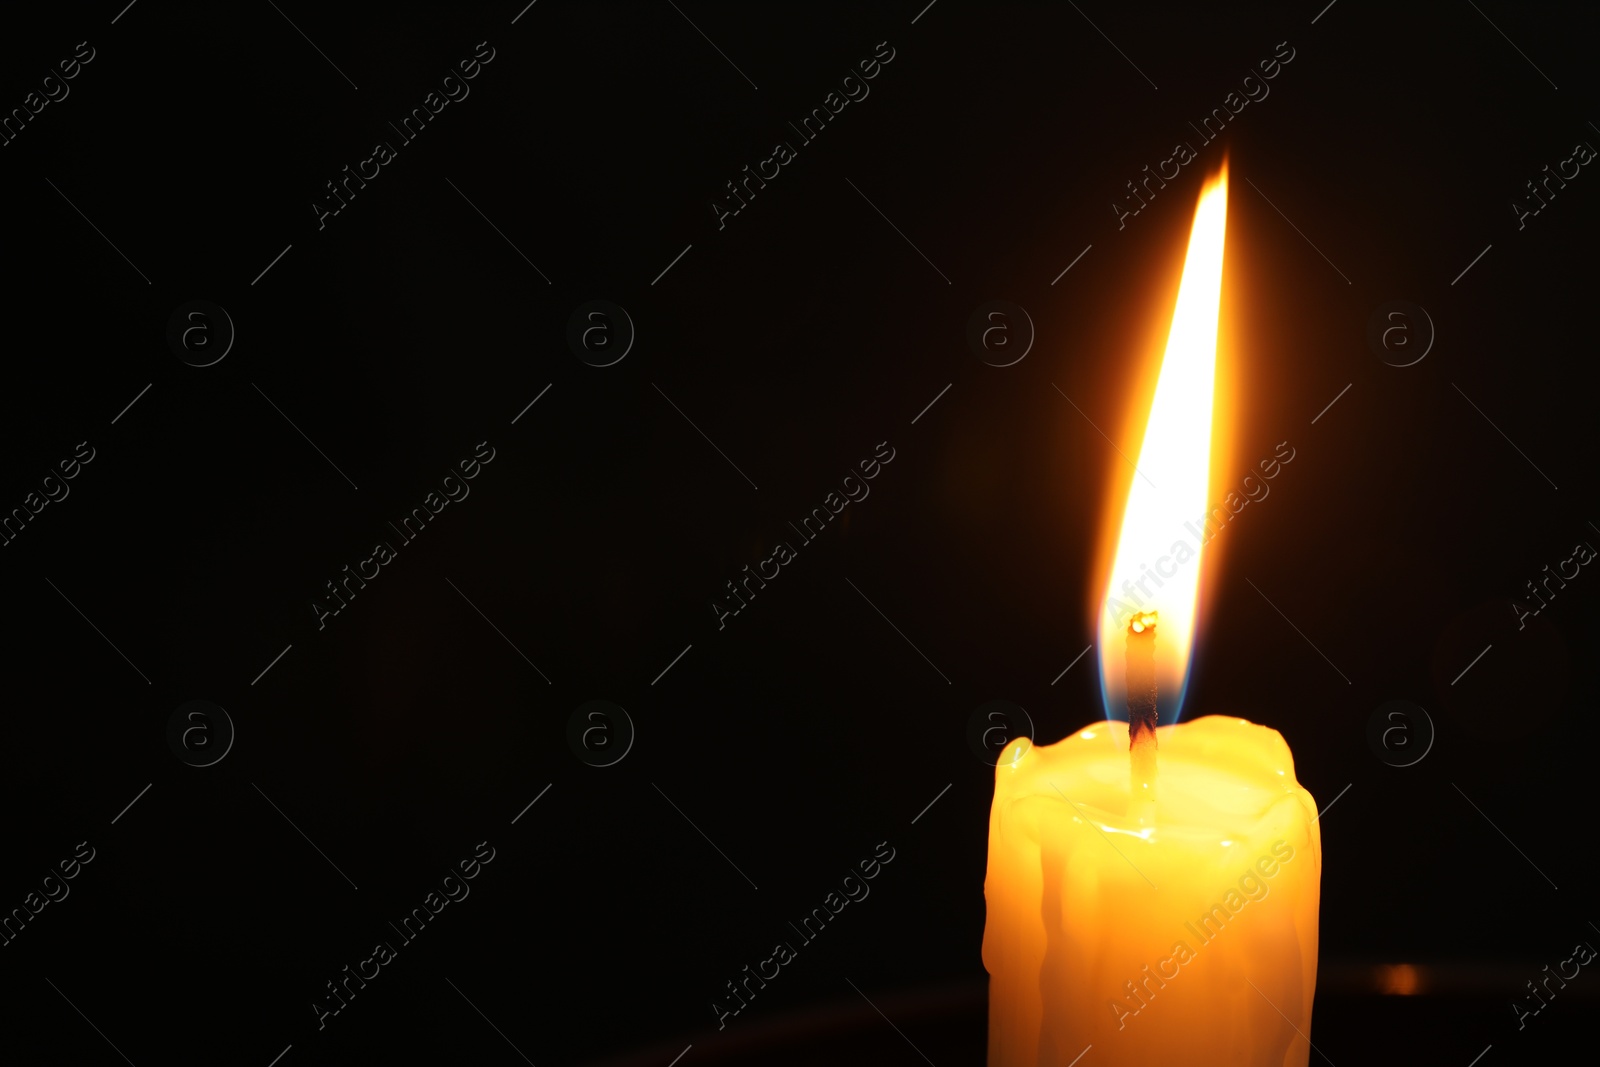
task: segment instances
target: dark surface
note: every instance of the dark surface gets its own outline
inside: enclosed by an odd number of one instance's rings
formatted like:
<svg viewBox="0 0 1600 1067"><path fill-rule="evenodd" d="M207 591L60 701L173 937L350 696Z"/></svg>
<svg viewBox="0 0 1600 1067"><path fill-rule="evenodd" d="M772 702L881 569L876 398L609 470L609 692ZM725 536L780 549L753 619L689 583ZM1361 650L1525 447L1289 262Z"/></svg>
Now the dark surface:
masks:
<svg viewBox="0 0 1600 1067"><path fill-rule="evenodd" d="M1599 146L1590 16L1479 3L1400 11L1376 5L932 5L534 4L391 6L113 2L10 11L0 46L0 107L15 107L84 39L96 56L0 153L7 337L0 420L8 510L86 440L96 457L0 551L7 628L3 909L16 907L84 840L96 856L0 953L6 1063L272 1063L422 1062L580 1064L623 1056L777 1063L763 1028L849 1001L863 1024L838 1041L885 1064L922 1062L867 1004L907 996L905 1030L940 1067L981 1055L982 1005L916 1015L931 990L982 983L983 874L992 771L967 747L970 714L990 699L1015 701L1050 742L1103 715L1090 645L1100 531L1125 485L1145 349L1165 328L1195 196L1225 146L1210 145L1120 230L1112 202L1284 40L1295 56L1227 128L1233 181L1224 316L1232 383L1222 495L1285 440L1296 457L1212 544L1207 616L1185 714L1234 713L1282 731L1324 816L1323 962L1444 960L1494 975L1470 994L1319 999L1312 1038L1333 1062L1537 1062L1577 1025L1579 986L1519 1033L1511 1004L1581 939L1600 944L1592 824L1597 578L1584 566L1523 629L1511 600L1596 530L1592 319L1600 181L1589 164L1519 229L1512 201L1583 139ZM896 856L836 922L720 1033L711 1004L884 841ZM884 40L895 50L869 87L720 231L709 203ZM720 630L711 604L883 442L895 452L869 489ZM310 204L485 39L496 56L323 230ZM323 1030L311 1005L484 840L495 859ZM323 629L312 603L485 440L496 458ZM592 299L625 307L638 336L621 362L598 368L569 350L569 316ZM225 307L238 335L225 360L196 368L168 347L169 317L194 299ZM225 707L238 735L220 763L189 767L168 744L169 717L191 699ZM571 713L593 699L623 707L637 732L620 763L586 766L568 742ZM1022 361L982 360L967 345L972 312L995 299L1025 308L1038 336ZM1438 335L1424 359L1368 346L1369 326L1394 300L1421 307ZM1424 707L1437 734L1420 763L1383 741L1392 699Z"/></svg>
<svg viewBox="0 0 1600 1067"><path fill-rule="evenodd" d="M1464 1018L1492 1016L1504 1010L1504 1002L1489 989L1515 979L1510 969L1475 976L1444 994L1378 995L1371 988L1378 969L1349 965L1335 968L1334 991L1320 990L1314 1006L1313 1063L1352 1061L1382 1067L1429 1063L1470 1063L1475 1055L1497 1053L1496 1063L1580 1062L1597 993L1573 983L1537 1015L1527 1016L1521 1029L1484 1047L1472 1047L1473 1035L1461 1024ZM887 991L865 1003L858 997L800 1012L778 1013L744 1030L695 1043L693 1054L712 1064L770 1064L785 1067L825 1062L849 1065L922 1062L917 1054L936 1064L981 1064L985 1055L987 1006L985 985L972 983L913 991ZM681 1049L664 1042L656 1047L590 1065L594 1067L639 1067L666 1062ZM1443 968L1435 977L1459 973L1459 968ZM1096 1059L1115 1051L1102 1047Z"/></svg>
<svg viewBox="0 0 1600 1067"><path fill-rule="evenodd" d="M1496 1063L1581 1062L1594 998L1573 985L1538 1015L1526 1018L1524 1028L1485 1047L1472 1047L1473 1036L1461 1025L1463 1018L1492 1016L1504 1010L1502 1000L1481 987L1476 994L1457 990L1448 995L1378 996L1348 988L1336 993L1319 992L1315 1005L1312 1063L1351 1061L1382 1067L1429 1063L1470 1063L1475 1055L1496 1054ZM777 1015L743 1033L694 1045L707 1063L797 1065L816 1063L868 1064L921 1062L916 1053L937 1064L980 1064L985 1054L987 1007L983 985L971 985L874 996L873 1004L842 1002L808 1012ZM662 1046L592 1067L636 1067L665 1062L680 1049ZM1090 1062L1091 1050L1081 1062Z"/></svg>

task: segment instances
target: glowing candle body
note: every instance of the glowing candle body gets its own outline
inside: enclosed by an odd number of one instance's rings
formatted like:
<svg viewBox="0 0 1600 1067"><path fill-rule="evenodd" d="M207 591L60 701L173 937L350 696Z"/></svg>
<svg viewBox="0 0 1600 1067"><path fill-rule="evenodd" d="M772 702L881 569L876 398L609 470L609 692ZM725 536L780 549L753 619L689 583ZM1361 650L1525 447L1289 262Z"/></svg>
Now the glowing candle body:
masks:
<svg viewBox="0 0 1600 1067"><path fill-rule="evenodd" d="M990 824L983 959L990 974L989 1067L1066 1067L1091 1044L1093 1066L1175 1064L1191 1067L1306 1067L1316 970L1321 852L1314 799L1295 779L1291 753L1278 732L1235 718L1212 716L1157 729L1159 788L1153 804L1131 799L1126 722L1099 722L1051 746L1032 747L1022 738L1007 747L998 765Z"/></svg>

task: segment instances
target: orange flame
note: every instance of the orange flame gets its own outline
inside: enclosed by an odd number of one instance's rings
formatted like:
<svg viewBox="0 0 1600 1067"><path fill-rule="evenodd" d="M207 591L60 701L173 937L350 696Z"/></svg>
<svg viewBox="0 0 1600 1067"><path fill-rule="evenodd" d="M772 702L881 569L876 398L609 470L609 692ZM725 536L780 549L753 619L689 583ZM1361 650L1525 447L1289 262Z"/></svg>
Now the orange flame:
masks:
<svg viewBox="0 0 1600 1067"><path fill-rule="evenodd" d="M1207 514L1218 329L1227 207L1226 163L1200 192L1170 328L1122 518L1115 554L1099 609L1098 638L1102 693L1110 717L1126 718L1124 670L1125 641L1130 621L1145 611L1160 614L1155 660L1161 722L1175 721L1182 699L1196 627L1203 531Z"/></svg>

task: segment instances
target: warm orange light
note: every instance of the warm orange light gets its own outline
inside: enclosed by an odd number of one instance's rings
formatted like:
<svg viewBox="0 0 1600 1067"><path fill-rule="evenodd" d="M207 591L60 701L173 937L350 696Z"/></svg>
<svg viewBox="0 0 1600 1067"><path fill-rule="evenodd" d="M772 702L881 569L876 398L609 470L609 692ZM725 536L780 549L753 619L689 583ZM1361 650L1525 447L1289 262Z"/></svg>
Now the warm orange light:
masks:
<svg viewBox="0 0 1600 1067"><path fill-rule="evenodd" d="M1217 341L1227 204L1227 165L1203 187L1196 210L1173 317L1123 516L1115 553L1099 615L1098 640L1103 693L1109 713L1125 715L1124 652L1129 621L1142 612L1158 611L1160 620L1155 667L1163 722L1175 717L1185 681L1195 629L1204 523L1207 515Z"/></svg>
<svg viewBox="0 0 1600 1067"><path fill-rule="evenodd" d="M1380 991L1387 995L1413 995L1419 992L1421 985L1418 969L1412 965L1406 964L1384 965L1379 972Z"/></svg>

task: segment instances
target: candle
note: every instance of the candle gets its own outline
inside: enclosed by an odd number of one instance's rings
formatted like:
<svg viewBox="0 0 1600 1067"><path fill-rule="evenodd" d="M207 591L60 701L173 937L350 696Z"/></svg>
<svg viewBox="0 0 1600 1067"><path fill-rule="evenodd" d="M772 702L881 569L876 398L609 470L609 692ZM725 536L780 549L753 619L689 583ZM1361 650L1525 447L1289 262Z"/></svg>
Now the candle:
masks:
<svg viewBox="0 0 1600 1067"><path fill-rule="evenodd" d="M1008 744L998 763L990 823L983 957L990 979L989 1067L1068 1067L1093 1048L1092 1067L1181 1063L1188 1067L1306 1067L1316 970L1321 852L1314 799L1296 780L1290 750L1277 730L1215 714L1177 725L1198 615L1201 536L1192 536L1195 517L1205 526L1227 189L1226 166L1201 192L1167 343L1102 600L1098 604L1102 693L1109 712L1125 708L1129 720L1098 722L1051 746L1033 746L1025 737Z"/></svg>
<svg viewBox="0 0 1600 1067"><path fill-rule="evenodd" d="M983 959L990 975L989 1067L1065 1067L1093 1044L1092 1066L1182 1064L1186 1067L1303 1067L1307 1063L1317 952L1317 918L1321 857L1314 799L1295 779L1290 751L1278 732L1234 717L1207 716L1154 730L1159 756L1159 793L1149 812L1130 802L1128 726L1116 720L1092 725L1053 745L1030 747L1025 737L1010 743L999 762L990 825Z"/></svg>

